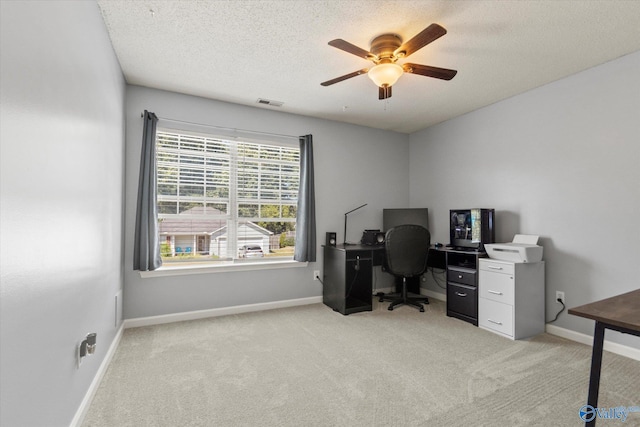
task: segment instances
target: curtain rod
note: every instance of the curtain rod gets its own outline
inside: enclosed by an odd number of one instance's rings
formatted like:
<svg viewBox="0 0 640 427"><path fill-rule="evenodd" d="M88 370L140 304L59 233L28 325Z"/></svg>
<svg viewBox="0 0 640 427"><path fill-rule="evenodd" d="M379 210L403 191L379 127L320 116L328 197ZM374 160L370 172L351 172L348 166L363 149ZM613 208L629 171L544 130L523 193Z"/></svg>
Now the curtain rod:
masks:
<svg viewBox="0 0 640 427"><path fill-rule="evenodd" d="M260 135L278 137L299 140L300 137L291 135L271 133L257 131L247 130L217 126L186 121L161 117L156 115L160 121L161 120L171 122L191 125L216 129L230 131L235 131L255 134ZM140 117L144 117L144 112L142 112Z"/></svg>

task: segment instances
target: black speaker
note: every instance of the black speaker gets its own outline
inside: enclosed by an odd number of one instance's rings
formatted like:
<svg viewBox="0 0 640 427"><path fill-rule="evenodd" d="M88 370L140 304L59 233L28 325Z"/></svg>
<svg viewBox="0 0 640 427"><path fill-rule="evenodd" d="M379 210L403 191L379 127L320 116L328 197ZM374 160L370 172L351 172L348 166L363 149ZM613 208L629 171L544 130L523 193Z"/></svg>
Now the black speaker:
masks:
<svg viewBox="0 0 640 427"><path fill-rule="evenodd" d="M337 239L337 235L336 232L326 232L326 246L336 246Z"/></svg>

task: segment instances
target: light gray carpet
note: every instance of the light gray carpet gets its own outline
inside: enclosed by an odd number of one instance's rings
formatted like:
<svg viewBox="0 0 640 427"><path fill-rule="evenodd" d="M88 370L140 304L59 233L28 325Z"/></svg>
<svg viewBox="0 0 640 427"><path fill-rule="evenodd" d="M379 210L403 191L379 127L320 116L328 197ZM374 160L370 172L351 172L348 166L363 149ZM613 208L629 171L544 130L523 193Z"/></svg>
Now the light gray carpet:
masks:
<svg viewBox="0 0 640 427"><path fill-rule="evenodd" d="M320 304L125 330L118 349L82 425L87 426L581 426L578 410L586 401L591 352L590 347L546 334L527 340L511 341L445 315L445 304L434 299L423 314L407 306L388 312L386 303L375 303L374 311L343 316ZM600 393L600 407L640 406L640 362L605 352ZM640 426L640 413L634 413L625 422L601 419L598 425Z"/></svg>

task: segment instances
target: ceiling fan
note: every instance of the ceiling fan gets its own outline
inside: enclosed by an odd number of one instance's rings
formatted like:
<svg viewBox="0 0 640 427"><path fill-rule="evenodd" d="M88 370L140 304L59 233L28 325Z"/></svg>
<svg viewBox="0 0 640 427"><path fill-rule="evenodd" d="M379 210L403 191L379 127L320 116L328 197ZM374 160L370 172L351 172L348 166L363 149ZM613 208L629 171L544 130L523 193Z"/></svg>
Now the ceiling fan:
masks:
<svg viewBox="0 0 640 427"><path fill-rule="evenodd" d="M399 36L395 34L383 34L373 39L369 52L342 39L331 40L328 44L344 51L371 61L376 65L372 67L359 70L321 83L322 86L329 86L356 76L366 73L379 88L379 99L386 99L392 96L392 87L404 72L446 80L450 80L457 74L456 70L441 68L425 65L406 63L400 65L396 63L399 59L407 57L416 51L446 34L447 30L437 24L433 23L404 44Z"/></svg>

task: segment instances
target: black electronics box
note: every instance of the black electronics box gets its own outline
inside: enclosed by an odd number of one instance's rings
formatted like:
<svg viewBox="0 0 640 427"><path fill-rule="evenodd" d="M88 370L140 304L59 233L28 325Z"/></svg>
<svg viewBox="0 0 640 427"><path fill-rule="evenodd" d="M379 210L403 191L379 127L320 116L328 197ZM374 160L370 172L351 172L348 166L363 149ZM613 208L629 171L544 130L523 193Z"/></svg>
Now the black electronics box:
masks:
<svg viewBox="0 0 640 427"><path fill-rule="evenodd" d="M362 244L367 245L383 245L385 242L385 233L381 232L378 228L374 230L364 230L361 241Z"/></svg>

